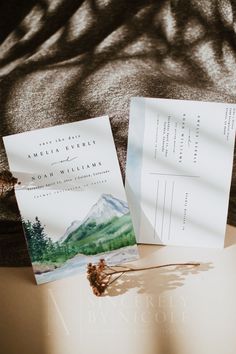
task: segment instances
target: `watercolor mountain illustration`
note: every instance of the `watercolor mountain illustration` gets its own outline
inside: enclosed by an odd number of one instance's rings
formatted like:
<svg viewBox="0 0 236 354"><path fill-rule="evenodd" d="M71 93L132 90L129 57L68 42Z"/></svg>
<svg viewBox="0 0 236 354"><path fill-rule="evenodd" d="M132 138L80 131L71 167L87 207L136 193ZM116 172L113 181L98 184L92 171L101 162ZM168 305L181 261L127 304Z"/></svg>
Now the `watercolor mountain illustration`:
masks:
<svg viewBox="0 0 236 354"><path fill-rule="evenodd" d="M77 220L73 221L69 227L67 229L63 236L62 235L58 242L61 243L65 240L67 239L67 237L81 225L81 221Z"/></svg>
<svg viewBox="0 0 236 354"><path fill-rule="evenodd" d="M76 252L79 252L86 255L90 255L105 252L130 245L134 244L135 240L133 228L127 203L107 194L102 194L98 201L90 210L79 226L73 230L74 223L70 226L71 233L66 232L67 237L62 237L63 241L61 244Z"/></svg>
<svg viewBox="0 0 236 354"><path fill-rule="evenodd" d="M53 242L51 238L46 235L45 229L40 220L36 217L34 222L26 221L23 220L23 224L30 254L35 274L40 274L52 271L63 266L67 261L80 256L91 256L113 251L122 248L135 245L136 242L130 214L127 203L109 194L102 194L96 203L92 205L89 211L83 220L75 220L66 230L64 234L59 238L57 242Z"/></svg>

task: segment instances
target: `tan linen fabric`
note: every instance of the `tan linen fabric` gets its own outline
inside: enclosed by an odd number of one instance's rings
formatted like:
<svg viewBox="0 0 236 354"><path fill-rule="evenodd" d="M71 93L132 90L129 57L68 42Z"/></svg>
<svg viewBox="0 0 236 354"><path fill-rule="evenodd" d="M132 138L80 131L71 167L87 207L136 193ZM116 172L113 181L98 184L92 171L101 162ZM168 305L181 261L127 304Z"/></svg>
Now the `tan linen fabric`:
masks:
<svg viewBox="0 0 236 354"><path fill-rule="evenodd" d="M236 102L236 3L229 0L133 0L9 0L0 4L0 105L1 135L6 135L107 114L111 117L112 127L121 168L124 176L126 155L129 102L131 96L142 96L217 101ZM19 219L19 213L12 193L8 193L1 201L0 209L1 215L0 252L0 264L25 264L29 261ZM236 176L235 167L231 190L228 222L236 226ZM0 165L1 170L7 169L7 161L2 143Z"/></svg>

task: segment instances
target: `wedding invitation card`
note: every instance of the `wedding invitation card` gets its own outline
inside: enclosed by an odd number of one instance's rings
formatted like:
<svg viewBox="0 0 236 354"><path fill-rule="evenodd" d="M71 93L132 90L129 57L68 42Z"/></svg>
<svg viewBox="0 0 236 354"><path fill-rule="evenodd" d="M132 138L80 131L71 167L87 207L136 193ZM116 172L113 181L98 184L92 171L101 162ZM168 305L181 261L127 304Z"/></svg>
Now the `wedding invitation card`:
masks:
<svg viewBox="0 0 236 354"><path fill-rule="evenodd" d="M131 99L126 180L126 190L137 239L141 243L210 247L223 247L226 224L232 169L235 135L235 120L236 104L150 98L136 98Z"/></svg>
<svg viewBox="0 0 236 354"><path fill-rule="evenodd" d="M138 255L134 232L121 175L110 125L109 118L105 116L77 122L3 137L11 172L18 180L15 191L21 215L26 238L37 283L52 281L86 268L87 263L97 261L101 258L105 258L108 264L116 264L136 259Z"/></svg>

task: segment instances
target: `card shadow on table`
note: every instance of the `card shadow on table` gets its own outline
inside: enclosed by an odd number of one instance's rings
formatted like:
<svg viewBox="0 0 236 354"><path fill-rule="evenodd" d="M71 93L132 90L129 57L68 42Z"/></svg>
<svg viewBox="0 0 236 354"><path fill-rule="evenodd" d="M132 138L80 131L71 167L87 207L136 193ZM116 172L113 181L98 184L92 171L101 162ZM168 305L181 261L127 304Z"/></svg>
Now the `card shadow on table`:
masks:
<svg viewBox="0 0 236 354"><path fill-rule="evenodd" d="M35 354L46 353L50 345L51 337L49 332L48 319L48 304L49 298L48 290L44 287L36 286L33 274L32 268L28 267L0 267L0 298L1 310L0 335L1 349L3 353L15 354L21 352L27 354L31 354L33 349Z"/></svg>

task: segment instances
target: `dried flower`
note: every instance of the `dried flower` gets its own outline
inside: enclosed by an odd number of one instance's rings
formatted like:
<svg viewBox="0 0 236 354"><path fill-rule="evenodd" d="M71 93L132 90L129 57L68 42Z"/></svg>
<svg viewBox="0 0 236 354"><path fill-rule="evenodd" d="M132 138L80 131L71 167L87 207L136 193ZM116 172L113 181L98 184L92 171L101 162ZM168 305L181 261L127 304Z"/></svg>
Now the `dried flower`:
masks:
<svg viewBox="0 0 236 354"><path fill-rule="evenodd" d="M87 279L88 279L93 292L96 296L100 296L104 294L109 285L111 284L119 278L125 273L132 272L147 270L156 269L165 267L178 266L197 266L201 263L181 263L158 265L149 267L141 268L131 268L124 266L120 265L112 266L112 267L107 265L104 259L100 259L98 263L96 264L89 263L87 266Z"/></svg>
<svg viewBox="0 0 236 354"><path fill-rule="evenodd" d="M87 267L87 278L89 281L92 288L93 292L96 296L99 296L103 294L109 284L110 277L109 276L105 271L107 267L107 266L104 259L100 259L99 263L96 265L91 264L93 263L89 263Z"/></svg>

